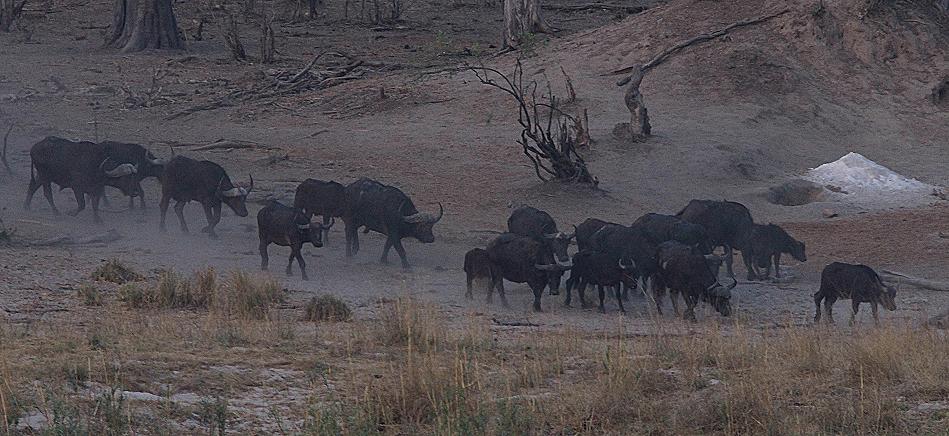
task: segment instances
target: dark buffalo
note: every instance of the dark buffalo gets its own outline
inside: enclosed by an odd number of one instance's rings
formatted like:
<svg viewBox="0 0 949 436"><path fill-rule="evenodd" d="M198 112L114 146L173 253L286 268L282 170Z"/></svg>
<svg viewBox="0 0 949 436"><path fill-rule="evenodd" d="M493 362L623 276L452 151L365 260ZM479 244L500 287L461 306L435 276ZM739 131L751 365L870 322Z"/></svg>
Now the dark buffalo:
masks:
<svg viewBox="0 0 949 436"><path fill-rule="evenodd" d="M268 245L272 243L281 246L288 246L292 249L286 271L288 276L292 275L292 268L294 257L298 262L303 280L308 280L305 262L300 251L305 243L311 243L314 247L319 248L323 246L322 235L325 229L332 226L334 221L330 221L327 225L312 223L305 213L299 209L289 207L272 200L268 205L260 210L257 216L259 239L259 250L261 258L261 270L267 270L269 262Z"/></svg>
<svg viewBox="0 0 949 436"><path fill-rule="evenodd" d="M501 278L497 268L491 260L489 253L485 250L480 248L475 248L466 253L464 261L464 270L466 274L467 286L465 297L469 299L473 298L472 290L474 281L482 281L486 282L493 288L494 284ZM490 288L488 291L488 303L490 303L493 293ZM508 305L503 293L501 295L504 306Z"/></svg>
<svg viewBox="0 0 949 436"><path fill-rule="evenodd" d="M145 179L151 177L160 180L164 170L164 166L167 161L156 157L149 151L139 144L108 141L100 143L106 150L107 155L111 158L120 162L133 164L137 169L136 176L140 184ZM140 200L140 205L144 210L145 204L144 192L140 190L137 194ZM129 203L129 207L134 209L134 198L130 196Z"/></svg>
<svg viewBox="0 0 949 436"><path fill-rule="evenodd" d="M442 218L444 210L440 203L438 215L419 212L409 197L397 188L385 185L374 180L363 178L347 186L345 190L348 206L343 218L346 225L347 256L353 256L359 252L358 229L362 227L388 236L380 260L383 264L388 263L388 251L394 247L401 258L403 268L410 268L401 240L407 237L413 237L424 243L434 243L433 226Z"/></svg>
<svg viewBox="0 0 949 436"><path fill-rule="evenodd" d="M714 277L718 277L718 272L723 261L723 257L712 254L703 254L701 250L693 246L684 244L674 241L668 241L659 245L659 259L669 259L680 256L703 256L709 269L712 273ZM656 286L653 288L654 298L658 313L662 315L662 301L668 289L674 312L677 316L680 314L678 304L679 291L675 289L669 289L664 280L663 274L658 274Z"/></svg>
<svg viewBox="0 0 949 436"><path fill-rule="evenodd" d="M704 200L693 200L675 216L685 221L700 225L705 229L713 248L721 245L725 251L725 262L729 276L734 279L733 262L733 249L742 250L752 229L753 221L750 211L743 205L737 202Z"/></svg>
<svg viewBox="0 0 949 436"><path fill-rule="evenodd" d="M577 289L582 308L588 307L585 297L585 291L588 285L592 284L597 286L599 301L599 309L602 314L606 312L604 304L605 296L604 287L612 288L620 310L626 313L620 293L620 285L624 283L626 287L635 287L635 279L631 272L635 270L635 263L628 259L622 259L618 261L603 253L588 250L581 251L574 255L570 277L567 282L564 306L570 306L573 289Z"/></svg>
<svg viewBox="0 0 949 436"><path fill-rule="evenodd" d="M316 215L321 216L325 227L334 217L343 217L346 209L346 199L345 188L342 184L332 181L328 182L314 179L307 179L296 188L294 203L294 207L302 210L309 220ZM327 226L322 240L327 243L328 231Z"/></svg>
<svg viewBox="0 0 949 436"><path fill-rule="evenodd" d="M776 278L780 278L780 260L783 253L787 253L800 262L806 262L805 243L795 239L779 226L773 224L763 225L755 224L748 239L746 246L742 252L743 259L748 271L747 280L768 279L773 264ZM764 274L759 273L758 268L765 268Z"/></svg>
<svg viewBox="0 0 949 436"><path fill-rule="evenodd" d="M660 267L658 285L669 289L672 295L674 308L677 304L678 294L683 295L688 309L683 315L685 319L695 321L694 309L698 301L705 301L714 307L722 316L729 316L731 312L730 298L732 289L738 284L733 279L733 284L727 287L720 283L709 265L709 260L693 248L673 241L669 241L660 245L659 252ZM661 295L657 295L657 306L659 299Z"/></svg>
<svg viewBox="0 0 949 436"><path fill-rule="evenodd" d="M588 218L585 221L578 225L574 226L576 241L579 251L591 249L591 242L594 235L601 229L607 226L618 226L619 224L594 218Z"/></svg>
<svg viewBox="0 0 949 436"><path fill-rule="evenodd" d="M199 161L182 156L176 156L169 161L163 172L162 197L160 203L160 230L165 231L165 219L170 200L175 199L175 212L179 219L181 230L187 234L189 230L183 215L184 206L192 200L202 204L208 223L202 230L214 238L218 237L213 228L220 222L222 203L226 204L239 217L247 217L246 199L254 184L252 175L247 188L234 185L224 169L219 165L209 161Z"/></svg>
<svg viewBox="0 0 949 436"><path fill-rule="evenodd" d="M710 254L713 250L712 244L705 229L702 225L685 221L675 216L652 213L648 213L637 219L631 226L641 228L647 237L655 244L660 244L667 241L676 241L683 244L696 247L703 254Z"/></svg>
<svg viewBox="0 0 949 436"><path fill-rule="evenodd" d="M557 264L544 245L533 238L511 233L506 233L499 236L488 245L487 250L491 261L497 268L498 275L492 288L497 288L502 300L506 305L506 299L503 284L504 279L516 283L526 283L532 289L534 296L534 302L533 307L535 311L541 312L541 298L544 289L553 280L551 272L563 271L569 268Z"/></svg>
<svg viewBox="0 0 949 436"><path fill-rule="evenodd" d="M852 309L850 322L852 326L861 302L870 302L874 321L879 324L878 311L878 304L891 311L895 311L897 307L895 301L896 289L884 284L878 274L871 268L865 265L834 262L825 267L822 271L820 289L814 296L816 308L815 323L819 323L821 319L821 301L824 300L824 309L829 322L833 323L832 306L839 299L852 299Z"/></svg>
<svg viewBox="0 0 949 436"><path fill-rule="evenodd" d="M508 220L508 231L512 233L533 238L539 242L541 242L558 264L566 268L570 267L571 258L568 254L568 248L574 235L559 231L555 222L548 213L529 206L524 206L514 210ZM562 275L562 271L552 271L553 277L550 282L550 295L558 295Z"/></svg>
<svg viewBox="0 0 949 436"><path fill-rule="evenodd" d="M642 229L613 224L609 224L603 227L592 235L589 244L590 249L606 254L616 263L623 259L627 259L635 264L635 270L630 272L633 276L642 281L643 290L646 291L650 282L654 280L658 271L657 245L653 243L644 233Z"/></svg>
<svg viewBox="0 0 949 436"><path fill-rule="evenodd" d="M84 209L86 204L85 196L90 196L95 223L102 222L97 210L106 185L120 189L126 195L132 196L142 192L136 174L138 170L133 164L120 162L110 158L102 145L89 142L75 142L56 137L47 137L34 145L31 149L31 177L24 208L29 210L33 195L40 186L54 213L59 214L52 197L51 183L55 183L62 189L69 188L73 190L77 203L77 210L68 213L74 216Z"/></svg>

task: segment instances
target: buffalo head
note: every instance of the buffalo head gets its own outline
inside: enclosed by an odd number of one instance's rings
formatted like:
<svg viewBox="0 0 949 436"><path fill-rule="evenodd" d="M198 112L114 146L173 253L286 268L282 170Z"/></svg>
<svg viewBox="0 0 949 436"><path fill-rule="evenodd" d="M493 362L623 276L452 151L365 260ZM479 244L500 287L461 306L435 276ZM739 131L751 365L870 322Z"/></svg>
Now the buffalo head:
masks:
<svg viewBox="0 0 949 436"><path fill-rule="evenodd" d="M569 246L571 241L575 235L575 233L568 233L558 232L556 233L544 234L544 241L551 252L557 265L568 268L572 265L572 261L567 252Z"/></svg>
<svg viewBox="0 0 949 436"><path fill-rule="evenodd" d="M807 259L805 251L805 243L800 241L792 240L790 244L789 251L792 257L797 260L804 263Z"/></svg>
<svg viewBox="0 0 949 436"><path fill-rule="evenodd" d="M726 287L716 280L713 284L706 289L705 295L708 302L711 305L723 316L730 316L732 310L730 304L731 290L737 286L737 280L733 279L733 283Z"/></svg>
<svg viewBox="0 0 949 436"><path fill-rule="evenodd" d="M100 168L105 176L108 180L106 184L120 189L125 195L133 197L142 195L143 192L139 182L138 173L138 167L130 163L116 163L110 159L106 159L100 164Z"/></svg>
<svg viewBox="0 0 949 436"><path fill-rule="evenodd" d="M301 212L298 216L296 223L298 229L302 236L304 241L309 241L313 246L318 248L323 247L323 235L324 231L328 230L335 224L335 218L332 218L329 224L325 225L319 222L313 221L307 221L306 217Z"/></svg>
<svg viewBox="0 0 949 436"><path fill-rule="evenodd" d="M252 175L251 175L248 187L241 187L233 186L227 190L222 188L225 179L222 178L218 189L218 193L223 203L227 204L236 215L240 217L245 217L249 214L246 208L246 199L248 195L253 189L254 183Z"/></svg>
<svg viewBox="0 0 949 436"><path fill-rule="evenodd" d="M444 211L442 204L439 202L439 211L437 215L429 213L424 213L420 212L410 215L403 216L403 221L411 227L410 234L406 235L414 237L421 242L426 243L430 243L434 242L435 238L433 231L433 226L443 217Z"/></svg>
<svg viewBox="0 0 949 436"><path fill-rule="evenodd" d="M890 311L895 311L897 308L895 301L897 290L891 286L885 286L885 291L880 293L879 300L880 304L886 309Z"/></svg>

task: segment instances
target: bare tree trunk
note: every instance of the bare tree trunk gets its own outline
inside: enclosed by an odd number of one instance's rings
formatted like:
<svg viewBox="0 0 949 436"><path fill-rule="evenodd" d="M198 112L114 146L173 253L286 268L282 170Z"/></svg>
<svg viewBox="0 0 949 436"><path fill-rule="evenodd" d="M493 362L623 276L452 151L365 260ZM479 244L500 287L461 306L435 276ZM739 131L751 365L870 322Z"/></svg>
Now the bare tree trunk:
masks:
<svg viewBox="0 0 949 436"><path fill-rule="evenodd" d="M644 73L641 68L633 72L630 82L624 97L625 104L630 112L630 122L627 128L627 132L629 139L639 140L651 135L651 126L649 120L648 112L639 89Z"/></svg>
<svg viewBox="0 0 949 436"><path fill-rule="evenodd" d="M224 41L230 52L233 59L238 61L242 61L246 59L246 53L241 41L237 25L233 16L228 16L226 25L227 27L224 31Z"/></svg>
<svg viewBox="0 0 949 436"><path fill-rule="evenodd" d="M5 32L9 32L14 21L18 18L28 0L24 0L20 3L16 5L16 0L0 0L0 31Z"/></svg>
<svg viewBox="0 0 949 436"><path fill-rule="evenodd" d="M184 43L179 35L177 23L172 6L172 0L115 0L113 21L111 33L106 45L119 49L123 52L135 52L147 49L184 49Z"/></svg>
<svg viewBox="0 0 949 436"><path fill-rule="evenodd" d="M502 44L504 48L515 48L519 46L525 36L534 33L546 33L550 31L550 27L546 22L541 15L540 0L504 0L504 27L502 37Z"/></svg>
<svg viewBox="0 0 949 436"><path fill-rule="evenodd" d="M262 33L260 43L260 62L264 64L270 64L274 62L275 53L274 34L272 26L272 18L262 17L261 20Z"/></svg>

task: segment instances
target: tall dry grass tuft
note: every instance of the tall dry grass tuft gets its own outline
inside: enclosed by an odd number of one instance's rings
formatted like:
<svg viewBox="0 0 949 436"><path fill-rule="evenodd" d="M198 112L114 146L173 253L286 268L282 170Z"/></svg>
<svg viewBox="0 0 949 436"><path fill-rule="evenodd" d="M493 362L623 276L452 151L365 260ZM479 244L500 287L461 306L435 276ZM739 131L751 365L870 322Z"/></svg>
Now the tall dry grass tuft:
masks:
<svg viewBox="0 0 949 436"><path fill-rule="evenodd" d="M284 292L277 282L270 278L264 278L254 277L242 272L237 271L232 273L227 280L216 288L211 300L210 313L234 318L262 320L267 318L273 305L285 301Z"/></svg>
<svg viewBox="0 0 949 436"><path fill-rule="evenodd" d="M331 295L320 295L314 297L308 302L304 308L303 320L308 321L327 321L331 322L348 321L352 318L352 312L348 305L338 297Z"/></svg>
<svg viewBox="0 0 949 436"><path fill-rule="evenodd" d="M443 346L447 336L447 327L434 306L422 303L412 298L400 297L386 308L381 317L377 336L384 345L394 345L407 346L411 350L426 351Z"/></svg>

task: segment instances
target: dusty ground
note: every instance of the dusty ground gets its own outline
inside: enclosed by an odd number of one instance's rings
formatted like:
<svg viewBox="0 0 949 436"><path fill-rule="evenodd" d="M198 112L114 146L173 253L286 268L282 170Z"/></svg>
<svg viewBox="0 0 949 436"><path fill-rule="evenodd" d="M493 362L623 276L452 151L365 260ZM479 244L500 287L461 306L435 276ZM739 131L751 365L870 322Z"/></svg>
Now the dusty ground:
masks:
<svg viewBox="0 0 949 436"><path fill-rule="evenodd" d="M337 5L315 22L281 23L277 30L279 61L274 66L229 61L214 27L220 24L220 9L182 3L179 17L188 35L201 13L213 18L204 41L191 41L189 52L122 55L98 48L101 30L108 25L109 0L31 10L29 39L23 31L0 37L0 128L15 122L8 155L15 174L0 176L0 218L16 231L13 243L0 246L0 317L4 322L73 321L89 314L76 304L75 290L104 259L118 258L141 271L169 268L188 272L211 266L221 271L258 269L254 214L264 198L290 199L296 183L308 177L349 182L366 175L403 188L421 209L446 208L445 219L436 226L436 244L407 244L412 271L377 263L383 240L370 234L356 259L344 259L342 228L335 228L325 249L306 248L311 282L281 276L286 249L271 247L271 267L297 306L316 292L336 294L356 307L357 317L375 317L379 299L411 294L436 303L453 317L530 321L546 328L647 331L654 326L651 304L636 296L627 317L561 307L561 297L544 296L544 314L531 313L529 291L523 286L508 286L512 309L463 299L462 254L504 228L510 205L526 203L548 210L564 228L591 216L627 223L649 211L674 213L692 198L727 198L748 204L758 222L780 222L807 245L809 262L788 264L789 280L779 284L742 282L735 292L738 323L759 328L809 323L820 269L831 260L861 262L936 280L949 280L949 206L934 197L932 207L912 210L859 210L825 202L790 208L767 204L761 194L768 186L854 150L901 173L935 185L949 185L949 111L926 100L932 86L947 69L946 20L921 9L859 19L855 2L822 2L817 5L789 4L790 14L681 53L647 77L643 87L656 135L646 143L624 144L609 135L614 125L629 118L613 78L601 74L645 59L677 41L763 12L754 2L673 1L620 21L614 12L551 12L550 19L562 32L530 45L524 67L535 78L549 77L560 90L562 65L576 83L580 106L589 109L595 146L585 152L592 171L601 180L600 191L538 182L513 143L517 133L512 104L465 73L437 71L490 54L500 13L497 4L420 4L406 13L406 22L385 28L343 20ZM53 216L40 195L29 213L20 207L29 175L28 147L46 135L138 141L166 157L172 144L177 153L219 161L236 180L253 173L257 185L251 217L240 219L226 212L216 241L199 234L158 233L157 183L145 182L150 209L129 211L116 195L102 225L93 225L88 211L78 217ZM183 110L250 87L282 71L296 72L315 54L331 48L390 66L365 70L365 78L328 89L275 99L264 99L168 119ZM888 321L916 323L949 306L949 295L902 287L897 312L883 314ZM29 242L62 235L89 235L116 229L124 238L106 245L34 247ZM167 72L153 107L127 107L127 93L144 93L155 71ZM195 153L188 144L204 144L220 138L250 141L263 147ZM516 53L483 60L510 69ZM57 204L66 211L74 202L69 191L56 193ZM185 209L194 229L203 218L197 205ZM685 332L695 327L665 315L663 322ZM256 33L246 24L248 50L253 56ZM842 217L822 219L823 208L834 208ZM715 313L704 313L699 323L719 321Z"/></svg>

